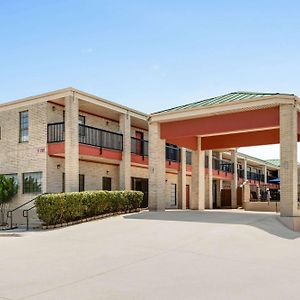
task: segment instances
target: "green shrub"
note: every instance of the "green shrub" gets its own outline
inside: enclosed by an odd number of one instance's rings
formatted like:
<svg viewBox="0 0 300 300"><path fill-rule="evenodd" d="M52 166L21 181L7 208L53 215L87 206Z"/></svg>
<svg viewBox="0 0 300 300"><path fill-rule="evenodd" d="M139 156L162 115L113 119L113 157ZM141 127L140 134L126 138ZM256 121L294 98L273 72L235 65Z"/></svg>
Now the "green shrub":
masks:
<svg viewBox="0 0 300 300"><path fill-rule="evenodd" d="M136 191L88 191L84 192L61 193L55 194L45 194L38 197L35 202L38 216L46 225L51 225L74 221L107 213L125 211L139 208L143 199L143 193Z"/></svg>

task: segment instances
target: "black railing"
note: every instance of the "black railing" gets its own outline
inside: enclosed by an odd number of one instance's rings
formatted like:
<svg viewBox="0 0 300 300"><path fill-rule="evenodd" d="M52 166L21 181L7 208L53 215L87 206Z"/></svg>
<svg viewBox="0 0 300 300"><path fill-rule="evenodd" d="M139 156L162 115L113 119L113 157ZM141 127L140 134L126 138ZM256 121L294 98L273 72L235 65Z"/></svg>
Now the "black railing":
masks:
<svg viewBox="0 0 300 300"><path fill-rule="evenodd" d="M96 128L89 126L83 125L79 125L79 143L104 148L123 151L123 135L121 134Z"/></svg>
<svg viewBox="0 0 300 300"><path fill-rule="evenodd" d="M27 218L26 219L26 229L28 232L29 228L29 211L30 211L36 207L35 203L34 205L27 209L24 209L23 212L23 217Z"/></svg>
<svg viewBox="0 0 300 300"><path fill-rule="evenodd" d="M65 138L65 132L64 128L65 126L63 122L59 123L56 123L48 124L47 137L48 143L50 143L63 142Z"/></svg>
<svg viewBox="0 0 300 300"><path fill-rule="evenodd" d="M175 146L170 145L166 145L166 159L167 161L180 162L180 148L179 148Z"/></svg>
<svg viewBox="0 0 300 300"><path fill-rule="evenodd" d="M186 164L188 165L192 165L192 151L186 150Z"/></svg>
<svg viewBox="0 0 300 300"><path fill-rule="evenodd" d="M132 137L131 138L131 153L132 153L143 156L148 156L148 142L147 140L139 139Z"/></svg>
<svg viewBox="0 0 300 300"><path fill-rule="evenodd" d="M232 163L228 161L222 160L220 161L221 165L221 168L223 172L226 172L233 173L233 163Z"/></svg>
<svg viewBox="0 0 300 300"><path fill-rule="evenodd" d="M247 179L253 180L261 182L264 182L264 174L252 172L251 171L247 171Z"/></svg>
<svg viewBox="0 0 300 300"><path fill-rule="evenodd" d="M79 143L98 147L105 148L122 151L123 149L123 135L121 134L93 127L79 124ZM48 143L52 143L63 142L65 139L65 127L64 123L53 123L48 125Z"/></svg>
<svg viewBox="0 0 300 300"><path fill-rule="evenodd" d="M244 169L237 169L238 178L244 178Z"/></svg>
<svg viewBox="0 0 300 300"><path fill-rule="evenodd" d="M10 228L8 229L12 229L17 228L17 226L13 227L13 213L19 209L29 204L30 203L31 203L37 199L40 195L37 196L30 200L24 203L17 207L12 210L7 211L7 219L10 219ZM24 213L23 211L23 215L24 217Z"/></svg>

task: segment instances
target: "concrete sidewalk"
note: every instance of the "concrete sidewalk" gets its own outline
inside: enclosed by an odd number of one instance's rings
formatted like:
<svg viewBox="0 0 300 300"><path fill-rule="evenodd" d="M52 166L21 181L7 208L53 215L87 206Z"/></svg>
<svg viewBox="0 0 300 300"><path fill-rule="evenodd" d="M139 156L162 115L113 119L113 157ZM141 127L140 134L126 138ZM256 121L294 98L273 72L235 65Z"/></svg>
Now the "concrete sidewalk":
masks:
<svg viewBox="0 0 300 300"><path fill-rule="evenodd" d="M53 300L118 299L299 299L300 265L300 234L285 228L273 213L258 213L235 210L217 211L182 211L176 210L163 212L144 212L95 221L60 229L49 231L22 233L18 236L0 237L0 299L49 299Z"/></svg>

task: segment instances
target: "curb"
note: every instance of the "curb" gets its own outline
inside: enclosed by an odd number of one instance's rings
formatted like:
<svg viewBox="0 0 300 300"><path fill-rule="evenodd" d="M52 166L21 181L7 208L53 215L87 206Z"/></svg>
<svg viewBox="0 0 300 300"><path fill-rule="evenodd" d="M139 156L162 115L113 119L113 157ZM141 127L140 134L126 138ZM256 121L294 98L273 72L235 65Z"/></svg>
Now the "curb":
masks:
<svg viewBox="0 0 300 300"><path fill-rule="evenodd" d="M107 218L114 216L117 216L126 214L130 213L139 212L143 210L140 208L132 210L112 213L109 213L101 215L91 217L78 220L65 223L63 223L52 225L43 225L42 224L41 229L46 230L59 228L66 227L82 223L84 223L96 220Z"/></svg>

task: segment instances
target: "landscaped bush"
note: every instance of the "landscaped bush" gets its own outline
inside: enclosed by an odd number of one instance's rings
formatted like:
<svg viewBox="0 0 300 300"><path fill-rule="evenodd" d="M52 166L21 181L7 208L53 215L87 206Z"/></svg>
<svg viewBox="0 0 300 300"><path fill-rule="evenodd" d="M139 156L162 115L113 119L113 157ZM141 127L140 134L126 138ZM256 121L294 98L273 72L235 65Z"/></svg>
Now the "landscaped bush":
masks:
<svg viewBox="0 0 300 300"><path fill-rule="evenodd" d="M38 216L46 225L51 225L64 223L78 220L103 214L131 210L139 208L143 199L143 193L136 191L87 191L85 192L59 193L57 194L45 194L38 197L35 202Z"/></svg>

